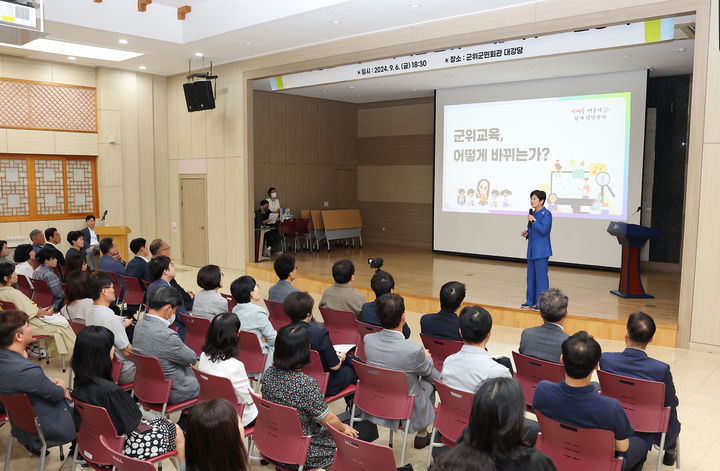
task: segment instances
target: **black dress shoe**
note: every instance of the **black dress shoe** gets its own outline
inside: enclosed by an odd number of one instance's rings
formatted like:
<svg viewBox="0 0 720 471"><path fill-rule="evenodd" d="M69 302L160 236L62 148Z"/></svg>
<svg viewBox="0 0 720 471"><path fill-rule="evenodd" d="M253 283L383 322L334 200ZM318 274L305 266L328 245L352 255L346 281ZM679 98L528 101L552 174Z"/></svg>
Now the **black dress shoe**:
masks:
<svg viewBox="0 0 720 471"><path fill-rule="evenodd" d="M431 437L430 433L427 433L425 437L420 437L416 435L414 439L414 448L417 449L421 449L427 447L430 443Z"/></svg>
<svg viewBox="0 0 720 471"><path fill-rule="evenodd" d="M26 445L23 445L29 452L36 456L40 456L41 454L41 449L34 449ZM46 450L45 456L49 455L51 451L47 450Z"/></svg>
<svg viewBox="0 0 720 471"><path fill-rule="evenodd" d="M663 458L663 465L668 466L672 466L675 464L677 457L677 451L676 447L671 449L666 449Z"/></svg>

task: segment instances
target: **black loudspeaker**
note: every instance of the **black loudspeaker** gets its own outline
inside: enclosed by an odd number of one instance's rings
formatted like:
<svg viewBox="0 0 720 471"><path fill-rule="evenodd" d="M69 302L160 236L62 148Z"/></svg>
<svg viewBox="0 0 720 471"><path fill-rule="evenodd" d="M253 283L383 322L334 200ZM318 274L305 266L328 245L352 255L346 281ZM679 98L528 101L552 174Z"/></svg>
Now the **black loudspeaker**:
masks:
<svg viewBox="0 0 720 471"><path fill-rule="evenodd" d="M199 111L213 109L215 108L215 102L213 94L212 82L209 80L201 80L183 84L184 93L186 101L187 108L189 112Z"/></svg>

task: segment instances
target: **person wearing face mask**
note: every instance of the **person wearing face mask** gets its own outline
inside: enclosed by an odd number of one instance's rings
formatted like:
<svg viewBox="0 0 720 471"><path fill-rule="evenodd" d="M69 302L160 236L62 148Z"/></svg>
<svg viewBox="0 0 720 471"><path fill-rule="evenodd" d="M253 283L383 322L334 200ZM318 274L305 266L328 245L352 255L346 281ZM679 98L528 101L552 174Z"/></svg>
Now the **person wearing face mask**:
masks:
<svg viewBox="0 0 720 471"><path fill-rule="evenodd" d="M174 404L196 398L200 390L200 386L191 368L199 359L194 351L184 344L176 332L168 327L173 324L178 308L182 303L182 298L176 290L169 286L160 286L148 294L148 311L136 325L133 340L133 351L139 354L156 357L159 361L167 379L172 381L169 403ZM182 417L178 423L181 427L185 424Z"/></svg>
<svg viewBox="0 0 720 471"><path fill-rule="evenodd" d="M270 187L267 191L269 206L269 210L274 213L278 213L280 208L280 201L277 196L277 191L274 187Z"/></svg>

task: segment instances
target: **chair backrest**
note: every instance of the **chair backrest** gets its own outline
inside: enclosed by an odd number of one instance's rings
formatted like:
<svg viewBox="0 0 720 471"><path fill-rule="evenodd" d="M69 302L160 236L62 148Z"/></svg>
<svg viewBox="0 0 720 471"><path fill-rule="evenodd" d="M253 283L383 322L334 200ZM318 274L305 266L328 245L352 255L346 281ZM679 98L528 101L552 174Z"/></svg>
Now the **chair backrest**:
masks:
<svg viewBox="0 0 720 471"><path fill-rule="evenodd" d="M244 331L240 331L238 342L239 353L237 357L240 361L242 361L248 374L262 374L267 360L267 354L263 353L260 341L255 333Z"/></svg>
<svg viewBox="0 0 720 471"><path fill-rule="evenodd" d="M319 307L320 312L324 322L323 327L329 332L330 338L333 344L351 344L356 345L360 339L358 329L356 325L356 318L355 313L347 311L336 310L323 307Z"/></svg>
<svg viewBox="0 0 720 471"><path fill-rule="evenodd" d="M116 274L112 272L105 272L109 275L110 275L113 280L113 287L116 300L119 302L122 296L123 285L124 286Z"/></svg>
<svg viewBox="0 0 720 471"><path fill-rule="evenodd" d="M435 338L421 333L420 336L423 344L431 353L435 369L439 371L442 371L445 358L455 353L459 352L463 345L463 341L457 341Z"/></svg>
<svg viewBox="0 0 720 471"><path fill-rule="evenodd" d="M615 439L612 431L599 429L585 429L576 427L553 420L536 411L541 432L535 446L552 460L559 471L572 471L580 469L584 471L620 471L622 464L622 460L615 458Z"/></svg>
<svg viewBox="0 0 720 471"><path fill-rule="evenodd" d="M86 324L83 322L71 320L69 321L68 321L71 327L76 335L82 330L86 327Z"/></svg>
<svg viewBox="0 0 720 471"><path fill-rule="evenodd" d="M124 455L111 446L105 436L100 436L100 442L110 456L112 461L112 465L119 471L155 471L155 467L152 463L132 458Z"/></svg>
<svg viewBox="0 0 720 471"><path fill-rule="evenodd" d="M409 396L407 378L405 372L375 367L353 360L353 364L359 379L355 394L354 403L363 411L380 418L405 420L410 418L415 398L414 394Z"/></svg>
<svg viewBox="0 0 720 471"><path fill-rule="evenodd" d="M281 224L281 231L284 236L289 237L293 237L296 233L296 225L297 219L285 219Z"/></svg>
<svg viewBox="0 0 720 471"><path fill-rule="evenodd" d="M314 227L310 210L301 210L301 217L305 219L308 219L309 221L308 229L311 231L315 228Z"/></svg>
<svg viewBox="0 0 720 471"><path fill-rule="evenodd" d="M309 230L310 220L306 218L303 217L296 220L295 230L296 234L303 235L309 235Z"/></svg>
<svg viewBox="0 0 720 471"><path fill-rule="evenodd" d="M133 391L135 396L141 401L151 404L164 404L168 403L172 382L172 380L167 380L158 358L144 355L133 352L133 359L136 369Z"/></svg>
<svg viewBox="0 0 720 471"><path fill-rule="evenodd" d="M30 282L26 276L18 273L18 289L29 298L33 298L33 288L30 284Z"/></svg>
<svg viewBox="0 0 720 471"><path fill-rule="evenodd" d="M104 446L100 443L99 439L102 435L108 440L117 443L118 441L122 442L123 438L118 435L106 409L74 400L75 408L82 418L81 424L76 436L79 451L83 458L96 465L105 466L112 466L112 458Z"/></svg>
<svg viewBox="0 0 720 471"><path fill-rule="evenodd" d="M340 432L331 426L328 426L337 447L332 464L332 471L396 471L396 466L393 451L390 447L363 441Z"/></svg>
<svg viewBox="0 0 720 471"><path fill-rule="evenodd" d="M225 377L216 376L199 370L193 367L192 369L200 385L200 392L198 397L198 401L211 400L209 399L222 398L228 400L235 408L241 418L246 404L238 402L236 393L232 384L231 380Z"/></svg>
<svg viewBox="0 0 720 471"><path fill-rule="evenodd" d="M35 434L39 434L38 427L39 423L36 414L28 397L24 394L16 394L14 395L4 395L0 396L0 400L4 405L13 427L16 427L28 433Z"/></svg>
<svg viewBox="0 0 720 471"><path fill-rule="evenodd" d="M114 354L112 361L112 369L111 376L114 382L118 384L122 370L123 366L123 362L119 360L119 359L116 354L115 356Z"/></svg>
<svg viewBox="0 0 720 471"><path fill-rule="evenodd" d="M323 396L326 394L329 378L329 373L324 371L319 353L315 350L310 350L310 363L301 370L307 375L313 378L317 381Z"/></svg>
<svg viewBox="0 0 720 471"><path fill-rule="evenodd" d="M209 329L211 322L209 319L200 317L195 317L179 313L180 317L184 321L186 328L186 335L184 341L185 344L198 355L202 352L202 348L205 342L207 333Z"/></svg>
<svg viewBox="0 0 720 471"><path fill-rule="evenodd" d="M614 398L620 402L636 432L649 433L662 433L667 432L670 408L664 406L665 394L665 383L622 376L599 370L598 375L602 395Z"/></svg>
<svg viewBox="0 0 720 471"><path fill-rule="evenodd" d="M514 377L522 387L526 402L528 406L532 405L535 390L539 382L543 380L548 380L555 383L562 381L565 377L564 367L562 364L545 361L513 351L512 353L516 369L516 373Z"/></svg>
<svg viewBox="0 0 720 471"><path fill-rule="evenodd" d="M258 413L253 436L254 443L261 454L265 457L275 462L299 465L304 465L312 436L305 436L296 409L294 408L273 403L262 398L251 391L252 396L258 409Z"/></svg>
<svg viewBox="0 0 720 471"><path fill-rule="evenodd" d="M33 279L33 285L34 287L32 300L40 307L46 307L51 305L53 300L53 295L45 281L41 279Z"/></svg>
<svg viewBox="0 0 720 471"><path fill-rule="evenodd" d="M324 223L322 218L322 214L321 210L311 210L310 213L311 213L311 217L313 224L314 230L320 230L324 229Z"/></svg>
<svg viewBox="0 0 720 471"><path fill-rule="evenodd" d="M383 327L371 324L369 324L356 320L355 322L357 330L361 337L363 337L368 334L373 333L380 332L383 328Z"/></svg>
<svg viewBox="0 0 720 471"><path fill-rule="evenodd" d="M292 322L291 320L284 311L282 303L278 302L270 301L266 299L264 301L267 307L269 315L269 319L274 329L278 331L283 327L290 324Z"/></svg>
<svg viewBox="0 0 720 471"><path fill-rule="evenodd" d="M125 287L124 302L130 305L142 305L145 297L145 293L138 278L129 276L119 275L120 280L124 283Z"/></svg>
<svg viewBox="0 0 720 471"><path fill-rule="evenodd" d="M228 301L228 312L232 312L233 309L238 303L232 296L228 294L220 293L220 295Z"/></svg>
<svg viewBox="0 0 720 471"><path fill-rule="evenodd" d="M474 393L467 392L454 389L446 385L435 379L434 382L440 401L437 408L434 425L443 438L448 440L453 444L463 431L469 420L474 398Z"/></svg>
<svg viewBox="0 0 720 471"><path fill-rule="evenodd" d="M143 279L142 282L144 290L147 292L147 290L152 283L152 281L148 281Z"/></svg>
<svg viewBox="0 0 720 471"><path fill-rule="evenodd" d="M11 302L7 301L0 301L0 309L5 310L17 310L17 308L15 304Z"/></svg>

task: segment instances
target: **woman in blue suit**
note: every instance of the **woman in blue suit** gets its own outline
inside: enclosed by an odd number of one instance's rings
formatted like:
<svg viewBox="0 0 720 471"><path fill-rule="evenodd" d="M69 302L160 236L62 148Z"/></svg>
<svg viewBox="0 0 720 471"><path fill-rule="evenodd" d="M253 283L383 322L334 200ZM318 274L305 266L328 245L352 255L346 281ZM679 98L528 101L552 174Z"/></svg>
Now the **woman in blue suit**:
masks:
<svg viewBox="0 0 720 471"><path fill-rule="evenodd" d="M530 308L537 310L537 300L539 295L549 288L548 271L548 260L552 253L550 238L550 233L552 225L552 214L544 205L546 198L546 192L539 190L533 190L530 195L530 203L534 213L528 215L528 228L520 234L528 240L527 257L527 281L526 302L521 305L522 308Z"/></svg>

